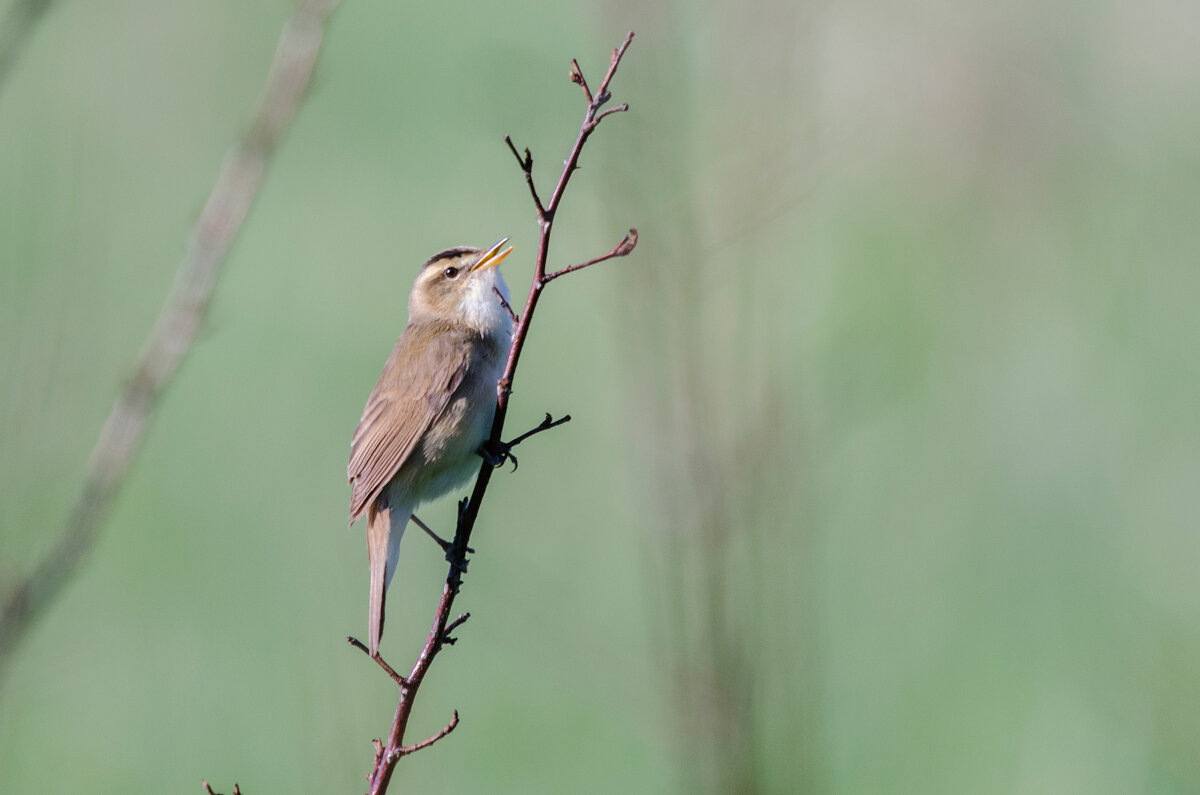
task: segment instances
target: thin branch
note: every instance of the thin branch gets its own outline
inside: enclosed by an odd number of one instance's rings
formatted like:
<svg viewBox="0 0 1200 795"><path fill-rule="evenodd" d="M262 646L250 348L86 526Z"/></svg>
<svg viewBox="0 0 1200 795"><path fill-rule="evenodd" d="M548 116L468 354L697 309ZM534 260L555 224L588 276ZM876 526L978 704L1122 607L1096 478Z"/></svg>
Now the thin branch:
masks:
<svg viewBox="0 0 1200 795"><path fill-rule="evenodd" d="M494 467L501 467L508 460L512 460L514 473L519 465L518 459L511 450L525 440L537 434L561 425L571 420L571 415L566 415L555 421L551 414L547 413L544 420L537 426L508 442L500 442L493 445L490 441L486 443L481 453L485 460Z"/></svg>
<svg viewBox="0 0 1200 795"><path fill-rule="evenodd" d="M576 59L572 59L569 74L570 79L581 87L585 97L586 101L589 105L593 102L593 97Z"/></svg>
<svg viewBox="0 0 1200 795"><path fill-rule="evenodd" d="M600 104L607 102L609 98L608 87L616 72L618 66L625 52L631 44L634 33L630 31L619 47L613 51L610 61L610 66L601 84L597 96Z"/></svg>
<svg viewBox="0 0 1200 795"><path fill-rule="evenodd" d="M522 170L527 171L532 168L532 158L530 150L526 147L525 152L525 157L522 158L509 135L505 135L504 139L510 150L513 154Z"/></svg>
<svg viewBox="0 0 1200 795"><path fill-rule="evenodd" d="M481 467L470 497L460 502L455 536L447 557L449 568L427 639L401 691L383 754L376 754L374 767L369 777L371 795L385 793L400 756L429 745L449 733L457 723L457 712L450 726L434 737L413 746L404 746L403 740L415 698L432 662L445 645L454 641L448 633L459 626L467 616L451 621L449 617L465 573L470 537L494 469L485 461ZM529 151L523 159L508 136L505 140L525 175L537 208L540 234L533 278L523 311L517 321L504 371L497 384L497 405L487 447L493 449L500 446L514 375L537 303L547 282L546 265L554 216L587 139L604 116L600 111L609 98L608 86L634 35L631 31L614 53L599 93L593 96L588 90L577 62L572 61L571 79L584 87L587 109L577 137L548 204L542 205L532 179L532 157ZM636 246L636 232L632 231L612 252L592 262L554 273L553 278L587 265L627 254ZM528 436L567 421L568 416L556 422L548 416L542 425L513 442L518 443Z"/></svg>
<svg viewBox="0 0 1200 795"><path fill-rule="evenodd" d="M391 667L378 653L372 654L367 646L353 636L347 636L347 642L361 651L378 664L398 686L403 687L406 685L406 680Z"/></svg>
<svg viewBox="0 0 1200 795"><path fill-rule="evenodd" d="M93 449L85 481L52 549L4 598L0 619L0 670L30 626L74 574L91 549L113 499L135 459L155 405L193 343L206 311L225 258L256 196L275 146L288 128L304 96L320 50L325 22L340 0L306 0L285 24L271 66L266 86L252 117L248 133L227 153L210 196L194 226L169 296L138 358L134 373L116 399Z"/></svg>
<svg viewBox="0 0 1200 795"><path fill-rule="evenodd" d="M548 282L561 276L613 258L626 256L635 248L638 238L637 229L630 229L621 242L608 253L582 263L566 267L546 275L544 281Z"/></svg>
<svg viewBox="0 0 1200 795"><path fill-rule="evenodd" d="M615 113L624 112L628 110L628 104L623 103L603 111L596 116L596 123L608 116Z"/></svg>
<svg viewBox="0 0 1200 795"><path fill-rule="evenodd" d="M507 313L514 326L518 324L519 320L508 301L497 287L493 286L493 290L498 298L500 303Z"/></svg>
<svg viewBox="0 0 1200 795"><path fill-rule="evenodd" d="M468 612L461 615L453 621L448 623L443 633L442 642L449 645L454 645L455 639L450 635L453 631L463 624L470 618L471 614Z"/></svg>
<svg viewBox="0 0 1200 795"><path fill-rule="evenodd" d="M457 710L454 710L450 721L444 728L434 735L416 744L400 748L396 753L397 757L413 753L431 746L439 740L451 733L458 725L459 721L459 715Z"/></svg>
<svg viewBox="0 0 1200 795"><path fill-rule="evenodd" d="M221 795L214 791L206 780L202 780L202 785L204 792L208 795ZM233 792L232 790L232 795L241 795L240 789L237 783L235 781Z"/></svg>
<svg viewBox="0 0 1200 795"><path fill-rule="evenodd" d="M546 413L545 417L539 425L529 431L522 434L505 444L507 448L515 447L525 440L535 435L566 423L572 420L571 414L565 415L557 420L553 420L551 413Z"/></svg>
<svg viewBox="0 0 1200 795"><path fill-rule="evenodd" d="M409 518L432 539L436 543L442 548L443 552L448 552L450 548L451 544L436 533L413 512Z"/></svg>
<svg viewBox="0 0 1200 795"><path fill-rule="evenodd" d="M539 220L544 216L545 210L541 200L536 189L532 173L533 161L530 149L526 147L524 159L521 157L512 141L510 136L506 135L504 139L524 173L526 181L539 215Z"/></svg>
<svg viewBox="0 0 1200 795"><path fill-rule="evenodd" d="M548 216L545 220L551 219L561 199L571 175L577 167L579 156L587 139L596 128L600 119L596 117L601 108L611 97L608 91L608 87L624 54L631 42L634 34L630 31L620 46L614 50L607 73L594 97L589 96L587 111L575 144L567 160L551 198L542 216ZM539 258L542 267L538 272L538 276L544 276L544 259L545 251L539 251ZM543 227L543 239L548 240L548 231ZM580 72L579 77L581 82L584 78Z"/></svg>

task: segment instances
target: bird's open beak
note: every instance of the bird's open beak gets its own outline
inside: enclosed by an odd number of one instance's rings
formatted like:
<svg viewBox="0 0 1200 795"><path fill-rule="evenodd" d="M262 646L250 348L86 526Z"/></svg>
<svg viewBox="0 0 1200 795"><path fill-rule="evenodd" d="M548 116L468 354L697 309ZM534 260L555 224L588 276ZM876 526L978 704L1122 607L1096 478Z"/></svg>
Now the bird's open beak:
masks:
<svg viewBox="0 0 1200 795"><path fill-rule="evenodd" d="M472 272L493 268L499 265L502 260L512 252L513 247L503 248L510 238L506 237L500 241L483 254L476 264L471 269Z"/></svg>

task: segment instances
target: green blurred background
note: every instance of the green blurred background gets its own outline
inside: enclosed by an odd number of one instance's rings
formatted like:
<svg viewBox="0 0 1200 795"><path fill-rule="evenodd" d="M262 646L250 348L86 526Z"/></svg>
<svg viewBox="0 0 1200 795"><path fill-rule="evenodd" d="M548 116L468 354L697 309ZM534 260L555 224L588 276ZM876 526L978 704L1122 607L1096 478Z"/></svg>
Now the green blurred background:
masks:
<svg viewBox="0 0 1200 795"><path fill-rule="evenodd" d="M1200 791L1200 182L1200 6L1190 2L814 2L413 4L348 2L333 16L314 83L230 257L201 337L157 412L149 437L90 559L12 659L0 688L0 792L197 792L202 777L224 792L358 792L395 704L393 685L342 639L365 631L366 561L360 527L345 531L347 446L366 396L401 327L414 269L435 250L512 236L518 252L504 266L515 295L524 296L537 236L530 202L502 135L531 148L546 192L583 114L566 66L576 56L594 84L626 29L638 34L613 88L632 112L608 119L590 143L558 220L551 264L565 265L608 250L631 225L642 233L635 254L555 283L544 296L515 386L510 435L553 410L576 420L522 448L520 471L495 478L472 544L478 549L459 606L474 615L420 691L411 738L438 730L456 707L464 721L450 739L400 763L394 791L475 792L1183 793ZM53 3L0 89L0 589L47 550L77 490L99 428L162 302L224 152L247 125L289 2ZM407 666L423 641L446 567L435 546L410 533L391 595L385 655ZM422 511L439 528L454 521L449 500Z"/></svg>

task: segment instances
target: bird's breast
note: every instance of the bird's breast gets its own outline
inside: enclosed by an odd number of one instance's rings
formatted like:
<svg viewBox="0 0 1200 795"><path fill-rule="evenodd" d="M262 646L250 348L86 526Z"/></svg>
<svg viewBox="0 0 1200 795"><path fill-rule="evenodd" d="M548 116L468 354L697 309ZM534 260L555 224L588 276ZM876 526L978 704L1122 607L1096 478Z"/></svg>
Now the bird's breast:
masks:
<svg viewBox="0 0 1200 795"><path fill-rule="evenodd" d="M423 501L435 499L464 483L479 471L482 460L477 451L490 434L496 406L497 383L503 370L506 347L501 351L500 344L485 340L475 346L464 377L443 411L431 424L405 468L412 466L408 473Z"/></svg>

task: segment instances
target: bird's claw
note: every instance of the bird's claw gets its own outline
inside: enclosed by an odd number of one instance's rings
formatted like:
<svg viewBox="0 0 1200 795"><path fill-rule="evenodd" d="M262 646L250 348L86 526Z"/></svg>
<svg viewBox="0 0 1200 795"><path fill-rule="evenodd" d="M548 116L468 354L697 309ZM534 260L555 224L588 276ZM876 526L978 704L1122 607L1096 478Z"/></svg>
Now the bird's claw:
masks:
<svg viewBox="0 0 1200 795"><path fill-rule="evenodd" d="M518 459L512 451L513 445L503 442L493 442L489 440L481 445L478 453L491 467L498 468L502 466L510 459L513 464L513 473L518 469Z"/></svg>

